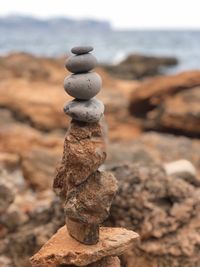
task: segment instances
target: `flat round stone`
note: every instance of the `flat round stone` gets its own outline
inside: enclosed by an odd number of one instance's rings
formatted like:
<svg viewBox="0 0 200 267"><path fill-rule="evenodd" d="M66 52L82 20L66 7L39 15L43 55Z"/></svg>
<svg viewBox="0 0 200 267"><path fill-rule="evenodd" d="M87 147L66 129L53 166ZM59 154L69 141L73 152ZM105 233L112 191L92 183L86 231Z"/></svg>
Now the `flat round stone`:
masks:
<svg viewBox="0 0 200 267"><path fill-rule="evenodd" d="M79 100L76 99L71 101L66 104L64 108L64 112L72 118L72 119L80 121L92 123L94 122L98 122L101 118L103 116L104 110L104 106L102 102L94 98L91 99L87 101Z"/></svg>
<svg viewBox="0 0 200 267"><path fill-rule="evenodd" d="M94 48L91 46L75 46L77 47L73 47L71 50L72 53L78 55L85 54L90 52L93 51Z"/></svg>
<svg viewBox="0 0 200 267"><path fill-rule="evenodd" d="M84 100L88 100L97 95L100 90L102 85L102 81L100 76L97 73L93 72L88 72L90 73L78 74L73 74L65 78L64 83L64 88L67 93L71 96L75 98Z"/></svg>
<svg viewBox="0 0 200 267"><path fill-rule="evenodd" d="M73 73L80 73L87 72L95 68L97 64L97 60L96 59L92 54L88 53L87 54L77 55L69 57L66 61L65 66L67 70Z"/></svg>

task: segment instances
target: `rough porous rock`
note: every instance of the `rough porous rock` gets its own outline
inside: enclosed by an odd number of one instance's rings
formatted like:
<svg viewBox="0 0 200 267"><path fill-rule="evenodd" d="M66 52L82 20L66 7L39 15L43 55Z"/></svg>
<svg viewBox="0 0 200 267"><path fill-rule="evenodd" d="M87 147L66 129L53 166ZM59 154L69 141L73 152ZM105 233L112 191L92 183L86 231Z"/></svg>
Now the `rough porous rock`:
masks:
<svg viewBox="0 0 200 267"><path fill-rule="evenodd" d="M133 54L130 54L130 55L119 63L114 65L103 65L104 68L112 75L121 79L141 79L145 77L152 76L154 76L162 73L163 66L164 67L168 67L172 66L177 65L178 61L176 58L172 57L167 57L149 56Z"/></svg>
<svg viewBox="0 0 200 267"><path fill-rule="evenodd" d="M64 108L64 112L68 115L73 119L79 121L81 121L91 123L98 122L102 117L104 113L104 105L101 101L94 98L91 99L86 101L77 100L73 100L67 103Z"/></svg>
<svg viewBox="0 0 200 267"><path fill-rule="evenodd" d="M72 53L78 55L85 54L90 52L93 51L94 48L91 46L75 46L77 47L73 47L71 50Z"/></svg>
<svg viewBox="0 0 200 267"><path fill-rule="evenodd" d="M148 129L152 129L174 133L199 136L200 132L200 107L199 103L200 99L200 71L190 71L172 76L163 76L146 81L132 92L130 102L130 112L135 118L139 119L143 126Z"/></svg>
<svg viewBox="0 0 200 267"><path fill-rule="evenodd" d="M66 69L71 72L74 73L80 73L87 72L95 68L97 64L97 60L96 59L92 54L88 53L87 54L72 56L68 58L67 59L65 65Z"/></svg>
<svg viewBox="0 0 200 267"><path fill-rule="evenodd" d="M65 224L62 207L57 197L54 204L51 204L53 197L49 189L45 195L45 199L41 202L41 194L44 195L43 192L34 191L26 189L29 199L26 198L19 192L16 199L21 199L22 207L22 211L29 215L29 220L26 224L26 228L20 225L15 230L16 234L12 240L11 239L14 233L8 233L5 227L0 226L0 255L5 255L8 249L3 250L3 246L12 248L12 252L8 257L15 262L14 266L21 267L30 267L28 260L54 233L58 228ZM179 137L167 134L161 134L154 132L148 132L143 134L137 139L129 141L111 142L108 147L109 165L119 167L124 160L132 162L138 162L143 161L147 166L151 163L157 162L160 167L169 162L184 158L193 163L197 171L197 176L183 176L179 172L178 176L180 180L185 179L197 189L200 184L200 152L200 141L196 139L192 139L185 137ZM33 147L39 151L49 148L45 154L46 162L40 170L46 173L45 177L51 182L51 178L53 171L47 171L55 166L52 160L52 153L58 151L57 154L62 152L63 141L61 136L61 141L58 150L56 145L57 141L51 137L49 133L46 136L33 134L35 131L28 131L25 127L21 127L18 133L14 123L15 126L10 128L1 137L1 141L0 145L2 150L6 148L10 151L9 155L15 155L14 153L18 151L22 152L21 161L26 157L27 153L33 153L27 149L33 150ZM134 249L130 249L123 258L122 265L132 267L134 262L134 267L150 267L158 265L160 260L166 262L166 253L168 259L165 266L178 267L186 266L195 267L195 260L198 267L199 256L199 252L190 257L174 257L168 254L168 249L179 247L179 241L171 242L168 234L168 238L164 239L155 239L155 245L151 237L144 242L150 241L151 246L156 245L159 251L158 241L169 248L163 252L163 256L153 256L150 250L150 257L148 260L148 253L141 250L137 251L137 257L133 256ZM127 207L127 213L122 212L121 208L115 211L121 213L121 223L124 219L127 227L132 227L132 222L125 218L133 218L131 214L132 196L124 202L123 199L127 194L120 190L117 194L122 194L122 201L117 205L122 205ZM183 239L189 240L188 233L195 231L195 236L199 238L198 230L196 228L194 219L197 218L197 226L199 222L198 215L194 210L195 214L191 224L188 229L189 222L183 225L184 235L175 232L180 229L174 230L178 240L181 238L181 243ZM13 182L20 180L20 172L22 176L22 166L15 170L9 159L9 173L12 169L11 176ZM34 157L30 163L30 167L32 161L32 170L37 167L42 158ZM148 215L145 208L145 212L139 210L136 219ZM127 186L130 190L130 195L136 186L130 182ZM39 182L44 189L46 182L45 178ZM127 172L123 172L121 176L123 180L127 176ZM120 226L117 220L116 224L113 220L112 225ZM26 176L26 181L29 182L29 176ZM134 229L139 228L139 226L134 226ZM37 178L36 173L33 180ZM116 197L113 202L115 206ZM137 220L139 225L141 220ZM37 231L33 230L38 227ZM139 201L135 198L135 202ZM142 189L140 196L142 196Z"/></svg>
<svg viewBox="0 0 200 267"><path fill-rule="evenodd" d="M194 184L192 180L186 180L179 174L167 175L162 165L153 162L148 164L142 160L134 164L126 164L119 166L113 167L112 170L119 183L119 191L112 205L111 212L111 221L116 225L133 229L139 233L141 237L141 243L138 244L123 256L123 260L128 267L143 266L158 266L162 267L169 266L198 266L200 260L198 247L200 243L199 226L200 228L200 185Z"/></svg>
<svg viewBox="0 0 200 267"><path fill-rule="evenodd" d="M120 255L127 249L135 242L137 241L139 237L137 233L121 228L100 228L100 240L97 244L92 246L84 245L78 242L69 235L65 226L64 226L42 247L40 251L31 258L31 263L33 267L58 267L61 265L69 265L84 266L100 260L105 257L116 255Z"/></svg>
<svg viewBox="0 0 200 267"><path fill-rule="evenodd" d="M52 201L52 197L46 197L45 201L38 200L41 196L37 196L33 197L29 191L28 191L26 196L21 196L21 200L24 202L21 205L21 211L24 215L28 216L28 220L20 224L17 217L13 218L13 223L18 226L14 230L9 229L3 237L2 234L3 227L0 224L0 258L2 255L6 255L12 263L11 267L30 267L31 265L29 259L32 255L37 252L46 241L54 234L56 230L64 224L63 211L60 204L56 200ZM15 197L19 200L20 196ZM31 197L32 199L32 204L30 201ZM12 223L8 221L7 224ZM47 204L44 205L44 201Z"/></svg>
<svg viewBox="0 0 200 267"><path fill-rule="evenodd" d="M108 217L111 204L117 190L117 182L115 178L112 173L97 171L90 175L85 182L74 188L68 193L66 201L64 207L65 212L68 217L79 222L91 224L100 224Z"/></svg>
<svg viewBox="0 0 200 267"><path fill-rule="evenodd" d="M71 96L75 98L80 99L87 100L97 95L100 90L102 86L102 82L101 78L97 73L93 72L88 72L90 73L73 74L65 78L64 83L64 88L67 93Z"/></svg>
<svg viewBox="0 0 200 267"><path fill-rule="evenodd" d="M70 187L76 186L80 184L86 180L104 161L106 157L105 138L102 126L98 123L88 123L80 122L73 120L65 138L63 156L60 166L58 167L56 176L54 180L54 189L59 195L64 197L65 200L66 194Z"/></svg>

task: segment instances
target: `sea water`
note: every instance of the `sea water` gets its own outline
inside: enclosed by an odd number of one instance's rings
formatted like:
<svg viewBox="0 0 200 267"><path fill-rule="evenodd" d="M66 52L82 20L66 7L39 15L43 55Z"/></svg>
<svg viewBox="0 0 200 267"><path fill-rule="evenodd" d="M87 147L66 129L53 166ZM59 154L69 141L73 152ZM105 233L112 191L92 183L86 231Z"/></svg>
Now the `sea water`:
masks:
<svg viewBox="0 0 200 267"><path fill-rule="evenodd" d="M40 29L27 33L22 31L9 34L0 29L0 53L1 55L13 52L27 52L37 55L55 57L65 55L70 51L70 48L76 45L86 44L93 45L95 49L94 53L100 62L109 63L117 63L131 53L137 54L161 56L171 56L176 57L179 61L178 67L170 68L170 72L175 72L194 69L200 69L200 30L179 30L173 31L167 30L163 31L159 30L147 30L117 31L88 32L86 33L81 31L75 32L68 32L64 33L61 31L55 34L45 30Z"/></svg>

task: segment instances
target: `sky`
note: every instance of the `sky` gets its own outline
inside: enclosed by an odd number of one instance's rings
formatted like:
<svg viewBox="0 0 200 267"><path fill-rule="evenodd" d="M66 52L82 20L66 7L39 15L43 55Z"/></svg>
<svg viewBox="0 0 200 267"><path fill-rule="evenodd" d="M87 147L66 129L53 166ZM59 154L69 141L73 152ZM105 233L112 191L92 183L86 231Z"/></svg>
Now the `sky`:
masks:
<svg viewBox="0 0 200 267"><path fill-rule="evenodd" d="M42 18L61 16L67 16L78 19L85 18L92 18L100 20L106 20L110 21L113 27L119 29L144 28L168 28L172 29L179 28L195 28L200 29L200 0L0 0L0 16L11 14L33 15Z"/></svg>

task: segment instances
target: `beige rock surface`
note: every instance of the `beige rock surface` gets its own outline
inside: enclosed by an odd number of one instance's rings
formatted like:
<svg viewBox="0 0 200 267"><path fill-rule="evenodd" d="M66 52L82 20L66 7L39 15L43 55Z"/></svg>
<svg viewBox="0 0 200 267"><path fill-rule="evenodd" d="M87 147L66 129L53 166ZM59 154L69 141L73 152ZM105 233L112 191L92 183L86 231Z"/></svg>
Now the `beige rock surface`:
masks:
<svg viewBox="0 0 200 267"><path fill-rule="evenodd" d="M191 136L199 136L200 132L200 107L199 103L200 97L200 71L190 71L171 76L161 76L144 82L135 90L131 93L130 108L131 114L140 121L145 128L180 134L185 134Z"/></svg>
<svg viewBox="0 0 200 267"><path fill-rule="evenodd" d="M104 227L100 228L100 240L97 244L92 246L84 245L78 242L74 239L70 237L65 226L64 225L41 249L41 250L30 259L33 267L58 267L61 265L70 265L84 266L90 264L99 260L105 257L119 255L123 253L127 249L135 242L137 241L139 237L138 234L132 231L121 228L106 228Z"/></svg>

